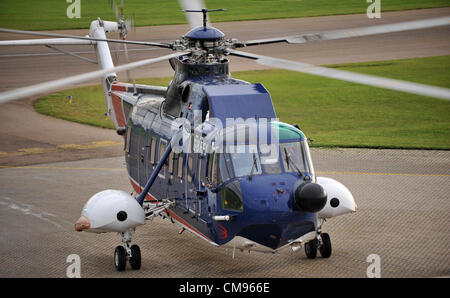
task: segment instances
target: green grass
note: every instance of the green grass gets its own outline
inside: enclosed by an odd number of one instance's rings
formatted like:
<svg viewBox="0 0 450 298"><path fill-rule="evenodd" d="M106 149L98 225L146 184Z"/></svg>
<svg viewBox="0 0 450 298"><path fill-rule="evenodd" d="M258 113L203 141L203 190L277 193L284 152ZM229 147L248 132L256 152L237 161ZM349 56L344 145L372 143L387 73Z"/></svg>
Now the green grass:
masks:
<svg viewBox="0 0 450 298"><path fill-rule="evenodd" d="M113 129L114 127L109 118L105 117L107 109L102 87L101 85L94 85L96 86L91 86L67 90L55 93L46 97L38 99L34 104L34 107L36 111L42 114L75 122L87 124L104 128L109 128ZM159 86L167 86L171 79L172 78L157 78L153 79L137 79L135 83L149 84ZM69 96L72 96L72 101L69 100Z"/></svg>
<svg viewBox="0 0 450 298"><path fill-rule="evenodd" d="M305 133L314 140L314 146L329 147L411 148L434 149L450 149L450 102L442 100L361 85L283 70L266 70L264 71L247 71L233 73L233 77L252 82L261 82L271 93L276 112L281 121L298 124ZM334 65L330 67L422 83L450 88L450 56ZM111 128L111 124L104 116L106 108L101 87L79 88L57 93L39 100L34 105L38 112L70 120ZM139 80L137 82L157 85L167 85L171 78L159 78L161 79ZM68 104L68 94L73 96L72 104Z"/></svg>
<svg viewBox="0 0 450 298"><path fill-rule="evenodd" d="M109 4L109 0L81 0L81 18L68 19L65 12L70 4L63 0L0 0L0 27L13 28L27 30L39 30L89 28L90 22L98 17L107 20L115 20L115 16ZM213 0L205 0L205 4L210 8L226 8L228 12L211 13L210 18L213 22L285 18L346 14L364 14L370 4L363 0L245 0L229 0L225 1ZM127 0L125 4L125 15L135 14L137 26L177 24L187 23L176 0ZM450 5L449 0L382 0L381 7L381 12L424 8L444 7Z"/></svg>

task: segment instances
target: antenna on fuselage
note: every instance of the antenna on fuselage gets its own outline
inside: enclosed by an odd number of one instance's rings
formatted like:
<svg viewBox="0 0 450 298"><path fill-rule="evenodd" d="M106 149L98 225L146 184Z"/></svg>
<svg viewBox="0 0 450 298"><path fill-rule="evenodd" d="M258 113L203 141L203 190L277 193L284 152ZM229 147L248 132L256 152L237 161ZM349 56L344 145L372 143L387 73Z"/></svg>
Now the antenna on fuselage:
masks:
<svg viewBox="0 0 450 298"><path fill-rule="evenodd" d="M207 13L209 12L222 11L226 11L226 9L213 9L209 10L205 8L204 8L200 10L194 10L186 9L188 10L183 10L183 12L192 12L203 13L203 27L206 28L207 26Z"/></svg>

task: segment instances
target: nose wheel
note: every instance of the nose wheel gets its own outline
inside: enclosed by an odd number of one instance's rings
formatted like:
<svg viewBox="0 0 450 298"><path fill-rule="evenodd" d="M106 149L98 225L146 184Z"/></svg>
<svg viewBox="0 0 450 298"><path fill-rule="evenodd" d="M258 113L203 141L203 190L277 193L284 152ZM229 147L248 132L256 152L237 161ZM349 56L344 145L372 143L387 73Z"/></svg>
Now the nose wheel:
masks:
<svg viewBox="0 0 450 298"><path fill-rule="evenodd" d="M318 240L319 239L315 238L314 239L306 243L304 247L307 258L311 259L315 259L317 255L318 244Z"/></svg>
<svg viewBox="0 0 450 298"><path fill-rule="evenodd" d="M131 255L129 258L129 262L133 270L139 270L141 267L141 254L140 249L138 245L132 245L131 248Z"/></svg>
<svg viewBox="0 0 450 298"><path fill-rule="evenodd" d="M331 240L329 234L325 233L321 234L320 235L321 240L318 242L322 242L321 243L318 248L320 253L323 258L328 258L331 256L332 250Z"/></svg>
<svg viewBox="0 0 450 298"><path fill-rule="evenodd" d="M317 251L319 251L321 256L324 258L329 258L331 255L332 251L331 240L329 234L325 233L319 233L316 238L304 244L305 252L307 258L311 259L315 259L317 255Z"/></svg>
<svg viewBox="0 0 450 298"><path fill-rule="evenodd" d="M114 253L114 258L115 266L117 271L124 271L126 267L126 259L127 261L126 251L124 247L122 246L117 246Z"/></svg>
<svg viewBox="0 0 450 298"><path fill-rule="evenodd" d="M128 231L121 233L122 237L123 246L117 246L114 253L114 263L117 271L124 271L126 268L127 260L130 264L133 270L138 270L141 268L141 254L140 249L138 245L134 245L130 246L132 235L133 230L128 230Z"/></svg>

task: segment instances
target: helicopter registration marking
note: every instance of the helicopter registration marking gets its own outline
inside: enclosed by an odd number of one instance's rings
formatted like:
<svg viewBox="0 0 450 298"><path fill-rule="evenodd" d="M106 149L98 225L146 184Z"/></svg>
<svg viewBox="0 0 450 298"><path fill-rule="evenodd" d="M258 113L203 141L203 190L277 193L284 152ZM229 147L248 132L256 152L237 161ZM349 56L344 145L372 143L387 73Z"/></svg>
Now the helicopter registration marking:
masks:
<svg viewBox="0 0 450 298"><path fill-rule="evenodd" d="M217 225L219 229L218 236L219 234L218 238L220 239L224 239L228 238L228 232L226 228L219 224L217 224Z"/></svg>

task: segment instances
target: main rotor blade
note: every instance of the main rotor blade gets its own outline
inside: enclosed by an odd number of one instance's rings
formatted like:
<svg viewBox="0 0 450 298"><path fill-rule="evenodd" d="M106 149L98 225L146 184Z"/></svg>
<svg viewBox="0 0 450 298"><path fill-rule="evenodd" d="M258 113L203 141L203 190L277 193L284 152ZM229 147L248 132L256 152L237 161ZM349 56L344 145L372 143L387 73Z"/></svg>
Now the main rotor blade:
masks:
<svg viewBox="0 0 450 298"><path fill-rule="evenodd" d="M112 73L123 71L150 64L178 57L190 53L186 51L172 54L156 58L147 59L118 66L113 68L100 70L82 74L69 77L48 82L38 84L9 91L0 93L0 103L18 99L43 93L53 91L66 86L74 84L88 81L92 79L104 77Z"/></svg>
<svg viewBox="0 0 450 298"><path fill-rule="evenodd" d="M379 34L422 29L435 27L439 26L450 25L450 16L445 17L435 18L412 21L389 24L347 29L305 34L282 37L246 41L236 45L236 48L247 46L249 46L281 42L294 43L292 44L305 43L315 41L329 40L347 38L365 36Z"/></svg>
<svg viewBox="0 0 450 298"><path fill-rule="evenodd" d="M97 42L93 40L84 40L68 38L55 38L53 39L39 39L17 40L12 40L0 41L0 46L22 46L43 45L95 45Z"/></svg>
<svg viewBox="0 0 450 298"><path fill-rule="evenodd" d="M126 63L129 63L129 57L128 53L127 44L123 44L124 49L125 59ZM126 78L127 82L130 82L130 71L128 70L126 70Z"/></svg>
<svg viewBox="0 0 450 298"><path fill-rule="evenodd" d="M201 0L179 0L179 3L183 10L183 11L188 10L200 10L206 7L203 1ZM203 20L202 15L198 13L186 12L185 11L185 15L192 29L198 27L203 26Z"/></svg>
<svg viewBox="0 0 450 298"><path fill-rule="evenodd" d="M61 34L53 33L39 32L31 31L17 30L4 28L0 28L0 32L13 33L30 35L45 36L54 37L67 38L84 40L97 41L102 41L120 43L134 44L138 45L153 46L167 48L172 48L171 44L154 43L150 42L134 41L124 40L108 39L104 39L94 38L86 36L80 36Z"/></svg>
<svg viewBox="0 0 450 298"><path fill-rule="evenodd" d="M111 7L114 11L116 18L119 19L119 15L118 8L114 0L110 0L110 5Z"/></svg>
<svg viewBox="0 0 450 298"><path fill-rule="evenodd" d="M450 89L393 79L386 78L370 75L356 73L348 71L334 69L322 67L304 63L286 60L269 57L230 49L229 53L236 56L253 59L259 64L267 66L289 70L336 79L387 89L428 96L441 99L450 100Z"/></svg>

